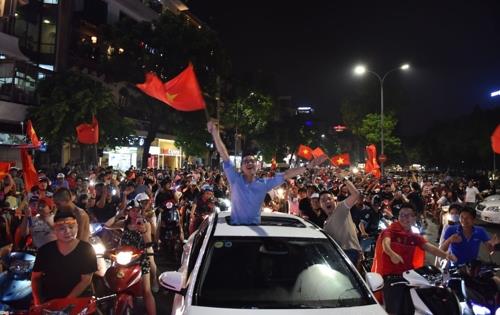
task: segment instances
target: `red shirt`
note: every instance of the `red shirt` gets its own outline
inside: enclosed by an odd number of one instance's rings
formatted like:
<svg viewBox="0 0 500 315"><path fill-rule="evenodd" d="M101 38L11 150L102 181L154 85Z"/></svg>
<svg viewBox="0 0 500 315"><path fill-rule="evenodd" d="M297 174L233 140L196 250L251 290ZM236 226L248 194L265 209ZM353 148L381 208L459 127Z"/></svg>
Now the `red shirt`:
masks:
<svg viewBox="0 0 500 315"><path fill-rule="evenodd" d="M387 229L380 236L382 240L387 237L390 237L391 241L390 245L392 250L402 257L404 263L394 264L385 252L382 253L381 258L381 269L379 273L382 275L397 274L401 274L406 271L413 269L421 266L414 266L414 262L416 251L419 248L423 250L423 246L427 241L421 235L413 233L410 231L396 231Z"/></svg>

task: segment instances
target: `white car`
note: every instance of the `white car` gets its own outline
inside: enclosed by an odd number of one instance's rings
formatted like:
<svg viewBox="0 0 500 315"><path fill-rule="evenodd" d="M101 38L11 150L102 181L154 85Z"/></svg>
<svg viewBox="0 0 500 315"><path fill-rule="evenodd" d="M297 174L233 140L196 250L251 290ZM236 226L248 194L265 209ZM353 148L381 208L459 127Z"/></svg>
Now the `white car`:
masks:
<svg viewBox="0 0 500 315"><path fill-rule="evenodd" d="M492 195L487 197L481 202L476 206L476 210L477 218L483 221L491 223L500 224L500 195L496 194L497 195Z"/></svg>
<svg viewBox="0 0 500 315"><path fill-rule="evenodd" d="M160 283L163 287L176 293L173 301L172 314L215 314L220 315L267 314L358 314L386 314L384 310L376 301L367 285L337 244L321 230L307 221L291 215L275 213L263 214L260 225L233 225L229 223L230 213L222 212L206 218L196 232L191 235L185 246L180 269L176 271L166 272L159 277ZM367 280L372 290L382 289L383 278L377 273L367 273Z"/></svg>

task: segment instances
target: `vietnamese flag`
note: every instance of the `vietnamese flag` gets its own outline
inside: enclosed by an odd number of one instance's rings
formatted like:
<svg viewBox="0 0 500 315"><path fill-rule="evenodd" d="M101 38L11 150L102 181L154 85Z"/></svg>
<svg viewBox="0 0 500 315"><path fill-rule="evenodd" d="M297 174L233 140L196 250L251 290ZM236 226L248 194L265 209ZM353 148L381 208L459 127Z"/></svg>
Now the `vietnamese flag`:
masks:
<svg viewBox="0 0 500 315"><path fill-rule="evenodd" d="M320 147L316 147L312 152L313 157L316 158L320 157L326 154L324 152Z"/></svg>
<svg viewBox="0 0 500 315"><path fill-rule="evenodd" d="M28 120L27 123L26 128L26 132L27 138L29 138L31 142L31 144L35 147L40 147L41 145L41 144L35 131L32 124L31 120Z"/></svg>
<svg viewBox="0 0 500 315"><path fill-rule="evenodd" d="M77 139L80 143L85 144L97 144L99 141L99 129L98 122L95 117L96 116L93 116L91 124L82 123L76 127L77 137Z"/></svg>
<svg viewBox="0 0 500 315"><path fill-rule="evenodd" d="M375 145L372 144L366 147L366 151L367 157L365 167L365 173L371 173L377 178L381 177L380 168L376 159L376 149Z"/></svg>
<svg viewBox="0 0 500 315"><path fill-rule="evenodd" d="M341 166L349 166L350 164L350 156L348 153L344 153L342 154L336 155L331 158L331 161L333 165L338 167Z"/></svg>
<svg viewBox="0 0 500 315"><path fill-rule="evenodd" d="M298 156L307 160L311 160L313 158L312 149L309 147L301 144L298 149L297 156Z"/></svg>
<svg viewBox="0 0 500 315"><path fill-rule="evenodd" d="M23 172L23 176L25 187L26 192L30 192L32 187L36 186L38 182L38 176L32 160L26 148L21 148L21 156Z"/></svg>
<svg viewBox="0 0 500 315"><path fill-rule="evenodd" d="M491 143L493 151L497 154L500 154L500 123L496 128L491 136Z"/></svg>
<svg viewBox="0 0 500 315"><path fill-rule="evenodd" d="M4 178L8 173L10 169L11 165L11 163L9 162L0 162L0 180Z"/></svg>
<svg viewBox="0 0 500 315"><path fill-rule="evenodd" d="M154 73L147 73L146 78L144 83L135 85L141 90L148 95L161 101L179 111L191 111L202 110L206 108L205 102L193 68L193 64L189 63L188 67L178 75L164 84Z"/></svg>

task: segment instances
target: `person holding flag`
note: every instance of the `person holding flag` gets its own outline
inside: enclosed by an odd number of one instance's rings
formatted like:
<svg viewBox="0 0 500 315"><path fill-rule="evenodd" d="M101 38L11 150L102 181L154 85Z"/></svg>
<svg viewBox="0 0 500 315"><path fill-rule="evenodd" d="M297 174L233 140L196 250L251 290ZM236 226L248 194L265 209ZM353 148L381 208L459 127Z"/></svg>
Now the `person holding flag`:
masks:
<svg viewBox="0 0 500 315"><path fill-rule="evenodd" d="M260 208L268 191L281 184L285 181L303 173L308 169L312 168L321 164L329 158L325 155L319 156L313 160L305 167L292 168L283 173L277 173L274 177L268 178L257 178L256 174L257 170L255 156L249 152L243 152L242 159L241 173L237 172L234 165L231 163L227 149L221 139L218 128L213 121L208 121L207 126L208 132L212 135L215 145L223 161L223 167L231 189L231 195L230 197L232 206L231 215L231 223L239 225L258 225L260 222Z"/></svg>

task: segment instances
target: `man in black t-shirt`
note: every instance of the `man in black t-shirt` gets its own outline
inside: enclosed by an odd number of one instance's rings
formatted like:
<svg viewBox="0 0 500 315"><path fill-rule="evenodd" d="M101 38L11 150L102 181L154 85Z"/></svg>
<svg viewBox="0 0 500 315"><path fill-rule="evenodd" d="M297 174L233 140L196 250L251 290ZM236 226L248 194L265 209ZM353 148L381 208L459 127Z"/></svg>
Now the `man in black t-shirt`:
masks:
<svg viewBox="0 0 500 315"><path fill-rule="evenodd" d="M54 230L57 240L46 244L39 249L36 258L31 279L34 305L36 306L46 301L57 298L73 297L77 297L85 294L90 285L93 273L97 270L97 263L95 253L92 247L89 243L77 239L78 226L75 215L71 212L58 211L54 218Z"/></svg>

